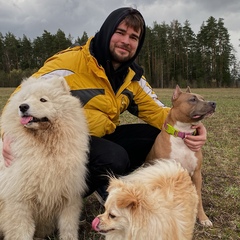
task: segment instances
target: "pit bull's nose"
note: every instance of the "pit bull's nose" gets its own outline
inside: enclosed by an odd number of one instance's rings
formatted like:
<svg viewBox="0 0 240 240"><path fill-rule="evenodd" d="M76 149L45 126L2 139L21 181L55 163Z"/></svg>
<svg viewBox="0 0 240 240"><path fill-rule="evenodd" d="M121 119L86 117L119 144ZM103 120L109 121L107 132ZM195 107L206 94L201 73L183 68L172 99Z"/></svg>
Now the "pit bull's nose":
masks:
<svg viewBox="0 0 240 240"><path fill-rule="evenodd" d="M216 102L209 102L209 103L215 110L216 106Z"/></svg>
<svg viewBox="0 0 240 240"><path fill-rule="evenodd" d="M19 107L20 111L23 113L24 113L29 109L29 105L27 104L21 104Z"/></svg>

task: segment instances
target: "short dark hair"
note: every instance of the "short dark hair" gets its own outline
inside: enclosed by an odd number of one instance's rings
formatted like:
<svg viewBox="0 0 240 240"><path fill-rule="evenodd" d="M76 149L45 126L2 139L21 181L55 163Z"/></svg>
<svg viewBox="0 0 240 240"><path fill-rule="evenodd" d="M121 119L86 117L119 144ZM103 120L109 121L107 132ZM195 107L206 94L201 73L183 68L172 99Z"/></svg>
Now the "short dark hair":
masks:
<svg viewBox="0 0 240 240"><path fill-rule="evenodd" d="M144 20L142 16L137 10L133 9L132 10L123 20L123 21L128 27L132 27L135 31L139 31L140 28L140 40L142 36L144 31L145 31L145 24Z"/></svg>

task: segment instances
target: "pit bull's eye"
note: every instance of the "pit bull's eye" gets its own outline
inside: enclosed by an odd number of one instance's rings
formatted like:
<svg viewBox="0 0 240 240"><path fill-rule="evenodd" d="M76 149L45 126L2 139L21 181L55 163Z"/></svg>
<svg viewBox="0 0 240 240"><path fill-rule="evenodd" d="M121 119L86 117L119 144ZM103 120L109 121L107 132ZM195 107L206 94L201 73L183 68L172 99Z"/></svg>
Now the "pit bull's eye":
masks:
<svg viewBox="0 0 240 240"><path fill-rule="evenodd" d="M47 100L43 98L40 98L40 101L43 102L47 102Z"/></svg>
<svg viewBox="0 0 240 240"><path fill-rule="evenodd" d="M192 102L196 102L197 100L198 99L194 96L189 100Z"/></svg>
<svg viewBox="0 0 240 240"><path fill-rule="evenodd" d="M109 212L109 217L113 219L116 217L116 216L110 213Z"/></svg>

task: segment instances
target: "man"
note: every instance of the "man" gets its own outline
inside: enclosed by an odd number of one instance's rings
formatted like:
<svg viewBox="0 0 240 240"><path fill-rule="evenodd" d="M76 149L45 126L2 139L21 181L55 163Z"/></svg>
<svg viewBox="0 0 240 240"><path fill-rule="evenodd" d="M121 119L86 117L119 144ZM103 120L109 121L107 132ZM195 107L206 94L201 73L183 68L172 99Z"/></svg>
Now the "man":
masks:
<svg viewBox="0 0 240 240"><path fill-rule="evenodd" d="M107 173L112 173L116 175L123 175L127 174L138 167L143 163L161 128L168 113L169 109L161 103L143 76L143 71L141 67L134 62L143 45L145 34L145 23L141 14L135 9L124 7L114 11L107 17L100 30L93 38L90 38L84 46L76 46L62 51L48 59L43 66L32 76L48 78L54 75L64 76L70 87L73 95L80 98L83 104L88 122L91 136L90 144L89 165L88 163L89 175L87 181L89 189L85 196L89 195L96 190L104 201L107 195L105 189L108 183ZM201 124L196 127L198 132L198 136L187 136L184 140L187 146L194 151L199 150L205 142L206 138L206 131L203 125ZM140 124L120 125L119 116L126 110L148 123L146 124ZM4 146L3 153L6 165L10 165L14 156L11 156L10 141L15 141L9 136L4 136Z"/></svg>

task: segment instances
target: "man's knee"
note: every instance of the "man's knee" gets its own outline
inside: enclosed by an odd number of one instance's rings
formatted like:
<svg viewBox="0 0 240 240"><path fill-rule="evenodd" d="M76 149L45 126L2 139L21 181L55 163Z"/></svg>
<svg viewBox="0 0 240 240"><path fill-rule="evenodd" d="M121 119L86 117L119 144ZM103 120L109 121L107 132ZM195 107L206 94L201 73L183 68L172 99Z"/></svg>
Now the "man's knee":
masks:
<svg viewBox="0 0 240 240"><path fill-rule="evenodd" d="M108 151L107 157L110 169L111 169L114 174L123 175L127 172L129 171L130 166L130 162L129 157L127 152L123 147L119 146L118 148L112 149Z"/></svg>
<svg viewBox="0 0 240 240"><path fill-rule="evenodd" d="M91 147L90 146L89 166L89 170L94 172L97 174L103 174L107 172L112 172L112 173L121 175L125 173L128 169L130 165L130 162L128 154L126 150L121 146L120 145L108 140L101 138L96 137L92 137L92 139L90 143Z"/></svg>

